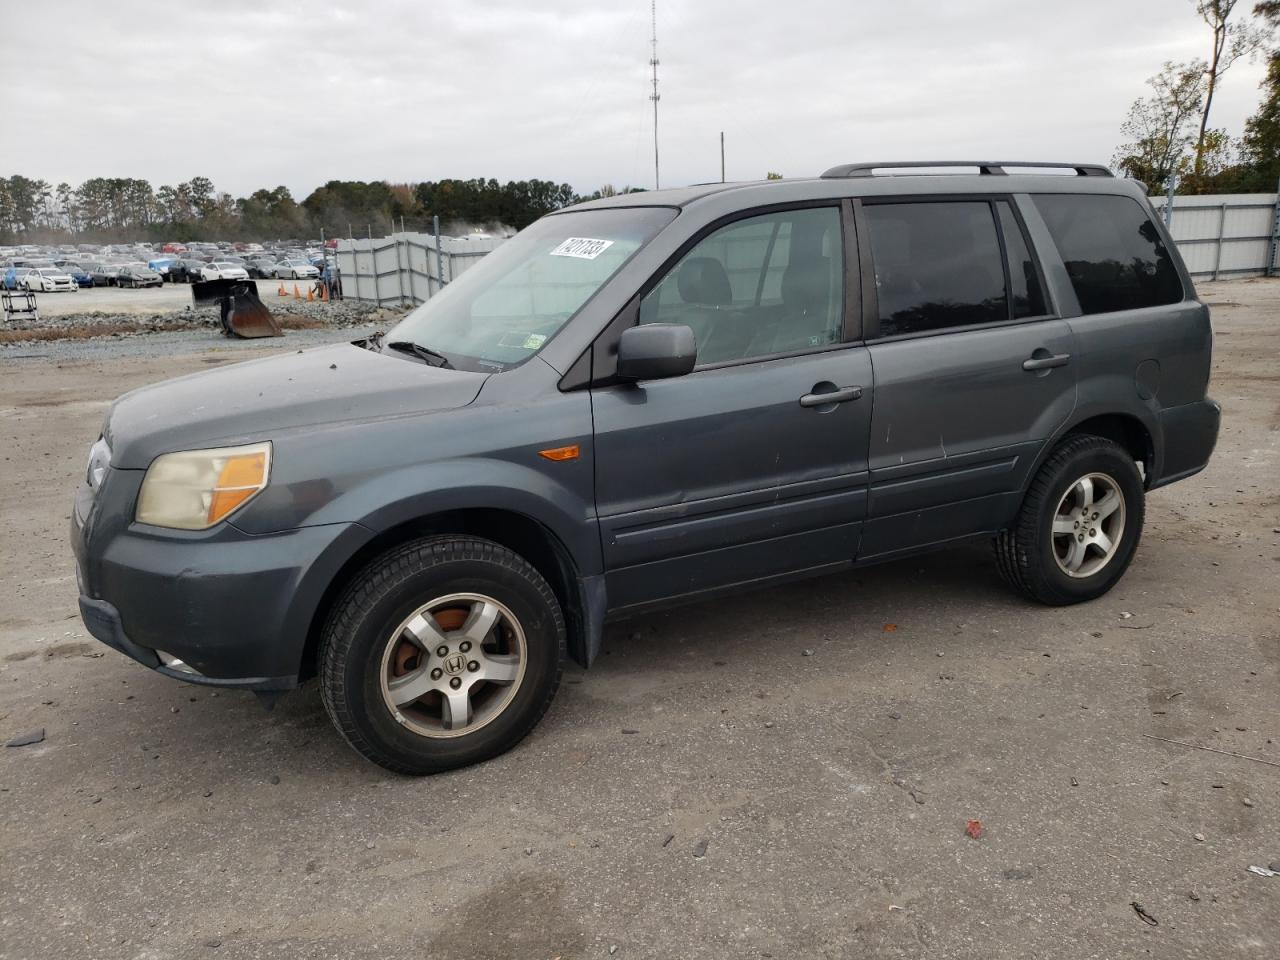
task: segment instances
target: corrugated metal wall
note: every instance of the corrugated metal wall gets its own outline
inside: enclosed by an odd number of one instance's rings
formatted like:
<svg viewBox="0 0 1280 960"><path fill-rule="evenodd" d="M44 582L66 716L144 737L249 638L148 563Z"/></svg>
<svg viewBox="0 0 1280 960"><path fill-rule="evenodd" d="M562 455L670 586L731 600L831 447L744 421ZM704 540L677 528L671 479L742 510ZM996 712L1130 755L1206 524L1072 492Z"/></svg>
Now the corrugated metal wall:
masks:
<svg viewBox="0 0 1280 960"><path fill-rule="evenodd" d="M421 303L503 242L502 238L460 238L440 237L440 254L437 258L435 235L420 233L398 233L384 238L357 240L339 240L336 255L344 297L387 305L405 305Z"/></svg>
<svg viewBox="0 0 1280 960"><path fill-rule="evenodd" d="M1272 272L1280 268L1276 248L1280 194L1240 194L1232 195L1179 196L1174 198L1170 230L1191 273L1197 279L1214 279L1263 275L1268 272L1268 258ZM1157 212L1164 217L1165 197L1151 198Z"/></svg>
<svg viewBox="0 0 1280 960"><path fill-rule="evenodd" d="M1197 280L1256 276L1280 271L1280 195L1274 194L1175 196L1170 230L1191 273ZM345 297L386 305L419 304L503 242L502 238L440 238L440 258L436 254L436 236L422 233L401 233L373 240L340 240L337 249L337 261ZM1151 198L1158 214L1163 217L1166 197Z"/></svg>

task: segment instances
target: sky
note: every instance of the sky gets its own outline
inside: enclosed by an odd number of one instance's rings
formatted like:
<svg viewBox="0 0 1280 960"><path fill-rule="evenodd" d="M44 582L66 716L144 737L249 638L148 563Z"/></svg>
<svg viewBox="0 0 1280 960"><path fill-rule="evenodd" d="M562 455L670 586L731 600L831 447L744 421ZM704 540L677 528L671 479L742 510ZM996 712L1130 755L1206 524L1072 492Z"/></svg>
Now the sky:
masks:
<svg viewBox="0 0 1280 960"><path fill-rule="evenodd" d="M546 179L589 192L604 184L654 186L648 1L557 0L310 0L304 3L240 0L179 4L63 0L52 8L27 0L5 0L8 22L46 25L4 46L0 76L10 114L0 138L0 175L20 174L74 185L92 176L147 178L156 187L204 175L235 196L283 184L299 199L330 178L411 182L447 178ZM907 0L658 0L659 138L662 186L720 179L719 134L725 132L728 180L810 176L840 162L966 158L1110 162L1129 106L1163 62L1206 55L1210 36L1188 0L968 0L962 3ZM1210 122L1236 136L1259 101L1263 64L1240 61L1224 78Z"/></svg>

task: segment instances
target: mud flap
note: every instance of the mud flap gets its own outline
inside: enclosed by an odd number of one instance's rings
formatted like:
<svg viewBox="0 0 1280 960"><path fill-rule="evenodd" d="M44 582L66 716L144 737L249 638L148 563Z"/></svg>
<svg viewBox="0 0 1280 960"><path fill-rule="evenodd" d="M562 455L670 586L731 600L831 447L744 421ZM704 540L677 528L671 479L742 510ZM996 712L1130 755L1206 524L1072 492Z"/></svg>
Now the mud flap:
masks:
<svg viewBox="0 0 1280 960"><path fill-rule="evenodd" d="M258 297L256 282L252 281L218 279L207 281L199 281L192 284L192 298L197 306L218 303L220 308L220 318L224 335L245 338L278 337L283 335L283 331L268 309Z"/></svg>

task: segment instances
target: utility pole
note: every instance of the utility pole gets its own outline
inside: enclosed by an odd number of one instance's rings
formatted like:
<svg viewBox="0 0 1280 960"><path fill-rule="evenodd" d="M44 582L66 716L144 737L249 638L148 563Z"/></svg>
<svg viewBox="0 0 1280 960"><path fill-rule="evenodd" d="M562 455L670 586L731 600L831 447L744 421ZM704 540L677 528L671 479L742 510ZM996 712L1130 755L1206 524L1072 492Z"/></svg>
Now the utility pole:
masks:
<svg viewBox="0 0 1280 960"><path fill-rule="evenodd" d="M724 132L720 131L720 148L721 170L721 182L725 183L725 153Z"/></svg>
<svg viewBox="0 0 1280 960"><path fill-rule="evenodd" d="M652 92L648 98L653 102L654 122L654 155L655 177L655 189L660 189L658 137L658 101L659 101L657 68L659 64L657 53L656 24L656 0L651 0L651 17L652 31L651 35L652 53L650 63L652 71Z"/></svg>

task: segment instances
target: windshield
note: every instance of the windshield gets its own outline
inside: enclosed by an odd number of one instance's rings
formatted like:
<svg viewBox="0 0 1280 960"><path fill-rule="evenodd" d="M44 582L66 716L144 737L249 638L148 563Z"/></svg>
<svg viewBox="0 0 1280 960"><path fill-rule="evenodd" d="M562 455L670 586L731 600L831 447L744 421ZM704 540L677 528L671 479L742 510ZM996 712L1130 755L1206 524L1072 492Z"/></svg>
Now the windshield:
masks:
<svg viewBox="0 0 1280 960"><path fill-rule="evenodd" d="M477 262L388 333L386 342L411 341L445 355L454 366L465 369L493 371L517 365L535 354L628 259L676 216L674 209L630 207L551 215L538 221Z"/></svg>

